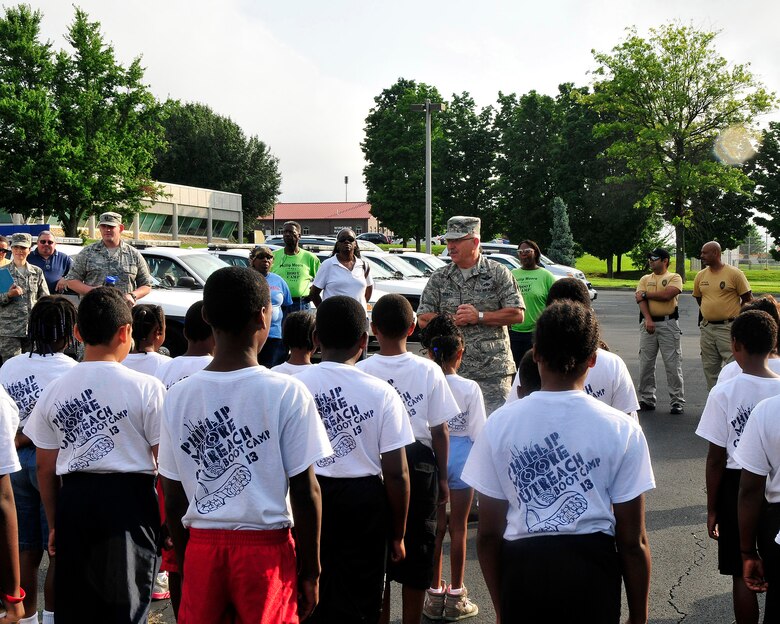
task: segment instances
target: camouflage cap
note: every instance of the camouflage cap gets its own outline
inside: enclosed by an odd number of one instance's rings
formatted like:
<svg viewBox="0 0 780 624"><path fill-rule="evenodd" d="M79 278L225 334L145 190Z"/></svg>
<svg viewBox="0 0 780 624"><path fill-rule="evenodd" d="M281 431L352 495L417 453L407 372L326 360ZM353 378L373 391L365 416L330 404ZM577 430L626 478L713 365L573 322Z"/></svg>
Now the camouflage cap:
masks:
<svg viewBox="0 0 780 624"><path fill-rule="evenodd" d="M447 225L447 231L443 238L447 240L454 240L463 238L468 236L479 237L481 221L478 217L460 216L454 216L449 219Z"/></svg>
<svg viewBox="0 0 780 624"><path fill-rule="evenodd" d="M30 248L32 243L32 239L30 234L26 233L14 233L11 238L11 247L19 247Z"/></svg>
<svg viewBox="0 0 780 624"><path fill-rule="evenodd" d="M122 218L120 214L115 212L106 212L101 214L98 225L121 226L122 224Z"/></svg>

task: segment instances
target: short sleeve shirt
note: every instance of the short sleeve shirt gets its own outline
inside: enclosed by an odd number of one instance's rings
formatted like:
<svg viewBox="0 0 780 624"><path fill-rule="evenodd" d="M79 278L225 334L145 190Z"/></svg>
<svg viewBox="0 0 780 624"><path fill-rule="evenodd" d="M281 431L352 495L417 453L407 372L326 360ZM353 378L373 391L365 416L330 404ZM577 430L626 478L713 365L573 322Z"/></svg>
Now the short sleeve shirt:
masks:
<svg viewBox="0 0 780 624"><path fill-rule="evenodd" d="M519 290L525 305L524 323L511 325L512 331L529 333L534 330L537 319L546 306L547 298L550 289L555 280L554 276L547 269L539 268L533 270L515 269L510 271L518 284Z"/></svg>
<svg viewBox="0 0 780 624"><path fill-rule="evenodd" d="M739 315L741 308L741 296L749 292L751 288L744 273L738 269L729 265L723 265L721 269L716 272L707 267L698 273L694 279L693 296L701 299L701 315L707 321L720 321L733 318Z"/></svg>
<svg viewBox="0 0 780 624"><path fill-rule="evenodd" d="M21 470L21 467L16 450L14 440L18 428L19 420L17 407L11 397L0 387L0 474L7 474Z"/></svg>
<svg viewBox="0 0 780 624"><path fill-rule="evenodd" d="M462 474L462 480L489 497L508 501L507 523L504 539L515 540L539 535L604 533L615 535L615 518L611 506L632 500L655 486L647 443L637 421L579 391L552 392L538 391L510 405L506 405L493 413L472 448Z"/></svg>
<svg viewBox="0 0 780 624"><path fill-rule="evenodd" d="M153 281L149 272L147 263L139 251L124 241L121 241L118 250L115 254L110 254L103 241L99 241L86 247L73 258L73 263L70 270L66 276L67 280L77 279L90 286L103 286L107 277L111 276L116 277L116 287L124 293L128 293L141 286L153 286Z"/></svg>
<svg viewBox="0 0 780 624"><path fill-rule="evenodd" d="M671 273L667 272L660 276L653 273L645 275L641 278L637 287L636 292L648 292L653 293L662 291L669 287L674 287L681 291L683 286L681 276L675 273ZM673 314L678 305L678 296L668 301L661 301L648 299L647 302L651 316L665 316Z"/></svg>
<svg viewBox="0 0 780 624"><path fill-rule="evenodd" d="M735 459L735 452L753 410L760 401L780 394L780 378L767 378L741 373L732 379L715 385L710 392L695 433L713 444L726 448L727 458L727 468L732 469L742 468Z"/></svg>
<svg viewBox="0 0 780 624"><path fill-rule="evenodd" d="M417 314L444 313L454 314L460 304L473 304L478 311L494 311L506 308L525 308L515 277L505 267L480 255L477 263L465 278L459 267L453 264L437 269L431 276L423 291ZM461 327L465 344L464 354L459 374L470 379L482 379L514 373L515 367L511 354L507 326L495 327L477 324Z"/></svg>
<svg viewBox="0 0 780 624"><path fill-rule="evenodd" d="M449 437L467 437L474 442L486 422L486 414L483 396L480 386L472 380L466 379L456 374L447 374L446 379L460 409L460 413L448 421Z"/></svg>
<svg viewBox="0 0 780 624"><path fill-rule="evenodd" d="M151 376L131 370L115 362L80 362L46 387L37 402L23 431L41 449L59 450L55 470L59 476L76 472L154 474L156 466L151 448L159 442L160 417L165 390L160 381Z"/></svg>
<svg viewBox="0 0 780 624"><path fill-rule="evenodd" d="M36 248L28 256L27 261L42 270L50 293L54 293L57 282L68 273L72 264L72 260L68 255L61 252L55 251L49 258L45 258L39 254Z"/></svg>
<svg viewBox="0 0 780 624"><path fill-rule="evenodd" d="M299 249L297 254L288 256L283 248L273 252L274 260L271 272L282 277L288 286L292 297L297 298L307 296L311 285L320 267L320 261L316 256L307 250Z"/></svg>
<svg viewBox="0 0 780 624"><path fill-rule="evenodd" d="M282 338L282 332L283 306L291 305L292 301L289 287L282 277L273 273L269 273L265 278L269 286L272 306L272 313L271 328L269 334L269 338Z"/></svg>
<svg viewBox="0 0 780 624"><path fill-rule="evenodd" d="M315 465L315 474L337 478L351 478L378 475L382 473L381 454L405 447L414 441L414 435L403 404L399 396L387 383L352 366L333 362L323 362L318 365L308 367L295 376L312 392L320 416L334 451L331 456L321 459Z"/></svg>
<svg viewBox="0 0 780 624"><path fill-rule="evenodd" d="M771 503L780 503L780 419L776 418L780 410L780 396L760 401L755 407L741 437L739 445L735 451L735 460L739 466L755 474L768 477L765 493L767 501Z"/></svg>
<svg viewBox="0 0 780 624"><path fill-rule="evenodd" d="M335 255L325 260L322 264L314 280L313 285L322 290L322 301L337 294L354 298L363 306L364 310L368 308L365 296L366 288L374 284L367 260L356 258L352 271L340 263Z"/></svg>
<svg viewBox="0 0 780 624"><path fill-rule="evenodd" d="M333 452L311 395L305 386L292 377L272 372L259 365L228 372L200 371L173 385L166 396L159 452L159 472L167 478L181 482L190 504L182 520L185 527L232 530L269 530L292 526L292 516L286 500L289 479L305 471L319 459L330 456Z"/></svg>

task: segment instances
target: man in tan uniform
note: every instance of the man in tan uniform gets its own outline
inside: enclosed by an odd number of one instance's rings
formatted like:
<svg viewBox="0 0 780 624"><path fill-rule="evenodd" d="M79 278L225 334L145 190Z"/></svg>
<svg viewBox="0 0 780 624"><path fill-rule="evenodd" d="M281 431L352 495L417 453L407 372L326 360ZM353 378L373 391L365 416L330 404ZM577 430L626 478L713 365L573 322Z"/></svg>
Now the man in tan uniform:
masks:
<svg viewBox="0 0 780 624"><path fill-rule="evenodd" d="M684 402L681 348L681 333L678 321L678 297L682 290L682 280L679 274L668 272L670 254L665 249L656 248L647 255L651 273L640 278L635 294L640 310L640 378L638 391L640 411L651 411L655 409L656 399L656 385L655 370L658 351L660 351L666 373L671 404L670 413L682 415Z"/></svg>
<svg viewBox="0 0 780 624"><path fill-rule="evenodd" d="M723 365L732 361L730 329L732 322L740 312L741 305L752 299L752 291L744 273L737 268L721 263L721 247L717 242L711 241L703 245L700 256L702 263L707 266L697 274L694 281L693 295L700 307L701 357L708 390L716 384L718 375Z"/></svg>

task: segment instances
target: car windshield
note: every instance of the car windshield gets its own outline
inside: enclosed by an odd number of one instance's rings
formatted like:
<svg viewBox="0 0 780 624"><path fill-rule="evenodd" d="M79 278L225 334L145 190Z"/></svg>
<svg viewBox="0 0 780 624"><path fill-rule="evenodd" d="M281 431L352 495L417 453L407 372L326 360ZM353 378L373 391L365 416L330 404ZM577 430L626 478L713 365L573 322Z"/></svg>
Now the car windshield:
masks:
<svg viewBox="0 0 780 624"><path fill-rule="evenodd" d="M227 263L213 255L206 253L193 253L178 257L181 262L187 265L204 283L213 272L228 265Z"/></svg>
<svg viewBox="0 0 780 624"><path fill-rule="evenodd" d="M541 253L539 259L542 264L547 265L549 265L556 264L550 259Z"/></svg>
<svg viewBox="0 0 780 624"><path fill-rule="evenodd" d="M381 280L394 279L398 279L395 274L388 270L373 258L370 258L366 256L362 256L369 264L371 268L372 278Z"/></svg>
<svg viewBox="0 0 780 624"><path fill-rule="evenodd" d="M391 271L398 271L406 278L415 278L426 277L420 271L398 257L389 255L387 256L380 256L371 258L381 263Z"/></svg>

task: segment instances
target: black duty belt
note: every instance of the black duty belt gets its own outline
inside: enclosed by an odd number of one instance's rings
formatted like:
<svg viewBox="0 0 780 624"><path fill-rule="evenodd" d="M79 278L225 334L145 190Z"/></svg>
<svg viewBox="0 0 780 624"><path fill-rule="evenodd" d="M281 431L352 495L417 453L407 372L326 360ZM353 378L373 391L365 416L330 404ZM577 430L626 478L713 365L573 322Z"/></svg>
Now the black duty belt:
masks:
<svg viewBox="0 0 780 624"><path fill-rule="evenodd" d="M664 316L651 316L652 320L655 322L662 322L668 320L677 320L680 316L676 313L673 314Z"/></svg>
<svg viewBox="0 0 780 624"><path fill-rule="evenodd" d="M727 319L714 321L707 321L708 324L720 325L733 322L734 321L736 317L735 317Z"/></svg>

